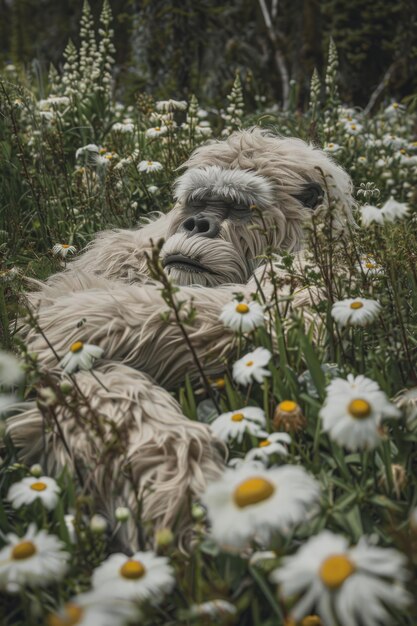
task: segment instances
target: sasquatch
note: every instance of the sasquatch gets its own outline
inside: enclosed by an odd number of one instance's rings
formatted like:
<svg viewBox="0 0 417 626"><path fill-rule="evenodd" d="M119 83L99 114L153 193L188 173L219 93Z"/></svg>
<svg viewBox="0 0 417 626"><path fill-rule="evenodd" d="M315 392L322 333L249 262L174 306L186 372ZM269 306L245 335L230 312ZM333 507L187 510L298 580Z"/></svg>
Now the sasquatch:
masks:
<svg viewBox="0 0 417 626"><path fill-rule="evenodd" d="M186 375L198 380L198 370L177 324L161 314L168 310L161 294L161 285L150 277L146 255L151 253L153 242L165 239L160 256L165 272L179 288L176 297L197 311L188 331L190 341L208 377L221 375L226 357L233 357L233 333L226 330L218 318L222 308L238 291L250 298L261 282L263 294L272 293L265 268L265 250L297 252L304 246L303 226L318 206L336 205L340 225L351 219L351 183L347 174L320 150L298 139L282 138L256 128L234 133L224 141L213 141L196 149L184 166L185 170L175 183L175 208L138 229L101 232L82 254L65 271L54 276L28 296L38 326L27 325L23 334L29 350L37 354L40 366L52 376L63 376L57 362L75 341L101 346L104 357L95 363L94 372L78 372L74 383L84 399L75 411L70 402L52 408L25 407L25 411L9 419L8 430L25 462L41 461L52 475L64 466L76 467L83 476L85 490L95 498L97 508L113 522L114 507L141 500L140 515L155 527L171 526L184 515L190 498L202 492L207 481L219 475L223 462L222 451L207 426L187 419L170 392L183 382ZM309 295L301 294L294 299L293 307L309 304ZM121 445L111 448L116 434Z"/></svg>

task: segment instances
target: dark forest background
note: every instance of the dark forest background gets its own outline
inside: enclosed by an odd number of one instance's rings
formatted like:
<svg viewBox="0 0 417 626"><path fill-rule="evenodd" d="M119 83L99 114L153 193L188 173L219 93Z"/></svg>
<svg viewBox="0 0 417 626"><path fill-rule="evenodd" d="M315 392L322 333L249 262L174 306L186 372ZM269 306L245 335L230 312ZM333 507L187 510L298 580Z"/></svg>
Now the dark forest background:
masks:
<svg viewBox="0 0 417 626"><path fill-rule="evenodd" d="M117 71L115 79L119 96L128 100L141 91L152 93L156 97L186 98L193 92L205 103L219 104L230 90L237 69L249 88L247 92L263 96L268 101L285 102L288 97L290 81L296 81L298 106L305 105L314 66L322 76L330 36L335 40L340 60L340 87L342 97L346 102L365 107L373 91L399 100L410 99L417 91L417 4L416 0L262 0L235 0L228 2L213 0L110 0L114 21ZM82 0L0 0L0 62L30 65L47 70L50 61L59 68L64 48L71 37L77 45ZM92 11L98 18L103 0L90 0Z"/></svg>

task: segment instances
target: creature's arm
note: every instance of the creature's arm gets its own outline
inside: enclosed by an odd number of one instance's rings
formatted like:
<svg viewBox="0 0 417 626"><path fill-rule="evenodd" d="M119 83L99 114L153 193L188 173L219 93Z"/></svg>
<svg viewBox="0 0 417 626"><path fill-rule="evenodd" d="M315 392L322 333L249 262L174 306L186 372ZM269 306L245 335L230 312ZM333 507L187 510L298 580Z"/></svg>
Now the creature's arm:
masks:
<svg viewBox="0 0 417 626"><path fill-rule="evenodd" d="M34 328L26 328L28 349L37 353L42 366L52 367L58 363L49 343L61 359L73 342L79 340L101 346L104 350L103 359L122 362L148 374L165 387L172 388L182 381L187 372L192 374L196 372L191 352L171 311L168 322L161 315L169 310L160 293L160 285L154 283L131 285L122 282L110 281L93 275L63 274L61 281L61 295L56 297L56 288L45 286L43 291L32 295L32 306L37 323L42 332ZM222 357L234 335L226 330L218 318L223 305L233 298L233 289L188 287L175 294L177 299L186 302L185 308L195 307L196 315L192 324L185 326L191 342L209 376L222 370ZM73 280L82 287L74 291Z"/></svg>

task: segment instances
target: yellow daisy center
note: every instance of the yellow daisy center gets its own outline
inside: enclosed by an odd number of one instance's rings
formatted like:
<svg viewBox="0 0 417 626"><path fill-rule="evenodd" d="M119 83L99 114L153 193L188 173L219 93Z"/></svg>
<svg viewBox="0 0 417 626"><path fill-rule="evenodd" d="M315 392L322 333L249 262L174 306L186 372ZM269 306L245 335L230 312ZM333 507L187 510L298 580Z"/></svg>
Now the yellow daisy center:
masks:
<svg viewBox="0 0 417 626"><path fill-rule="evenodd" d="M214 381L214 384L217 388L222 389L225 387L225 379L223 378L219 378Z"/></svg>
<svg viewBox="0 0 417 626"><path fill-rule="evenodd" d="M120 568L119 572L122 577L132 580L141 579L145 574L146 570L144 566L140 561L136 560L129 560Z"/></svg>
<svg viewBox="0 0 417 626"><path fill-rule="evenodd" d="M153 164L153 161L147 161L147 165L150 166L154 165Z"/></svg>
<svg viewBox="0 0 417 626"><path fill-rule="evenodd" d="M22 541L14 546L11 553L12 559L17 560L23 560L31 557L38 551L34 543L30 541Z"/></svg>
<svg viewBox="0 0 417 626"><path fill-rule="evenodd" d="M351 416L357 419L364 419L370 416L371 410L371 406L366 400L357 398L351 401L348 406L348 410Z"/></svg>
<svg viewBox="0 0 417 626"><path fill-rule="evenodd" d="M319 574L322 581L329 589L336 589L340 587L348 577L354 573L355 569L355 565L351 562L347 556L342 554L340 555L333 555L324 560L320 568Z"/></svg>
<svg viewBox="0 0 417 626"><path fill-rule="evenodd" d="M355 124L352 124L351 127L352 130L356 130L356 128L357 128Z"/></svg>
<svg viewBox="0 0 417 626"><path fill-rule="evenodd" d="M62 244L62 248L67 249L71 246L68 244Z"/></svg>
<svg viewBox="0 0 417 626"><path fill-rule="evenodd" d="M376 267L376 264L371 262L367 262L366 264L365 262L365 267L368 269L372 269Z"/></svg>
<svg viewBox="0 0 417 626"><path fill-rule="evenodd" d="M244 303L240 303L236 305L235 310L238 313L242 314L246 314L248 313L250 309L248 305Z"/></svg>
<svg viewBox="0 0 417 626"><path fill-rule="evenodd" d="M333 145L335 144L332 143L328 144L329 149L330 148L333 148L335 146Z"/></svg>
<svg viewBox="0 0 417 626"><path fill-rule="evenodd" d="M351 303L350 306L351 309L356 310L362 308L364 306L362 302L358 301L355 301Z"/></svg>
<svg viewBox="0 0 417 626"><path fill-rule="evenodd" d="M393 103L392 107L395 109L397 109L399 106L399 104L397 103Z"/></svg>
<svg viewBox="0 0 417 626"><path fill-rule="evenodd" d="M231 416L231 420L235 422L241 422L244 418L244 414L242 413L235 413Z"/></svg>
<svg viewBox="0 0 417 626"><path fill-rule="evenodd" d="M32 483L30 486L31 489L37 491L43 491L47 489L47 485L43 482L42 481L39 481Z"/></svg>
<svg viewBox="0 0 417 626"><path fill-rule="evenodd" d="M84 613L83 609L79 606L71 603L69 603L64 606L64 614L60 616L56 614L48 615L47 622L47 626L76 626L80 622L82 618Z"/></svg>
<svg viewBox="0 0 417 626"><path fill-rule="evenodd" d="M307 616L301 620L300 626L322 626L322 623L320 618L316 615L311 615Z"/></svg>
<svg viewBox="0 0 417 626"><path fill-rule="evenodd" d="M278 405L278 409L284 412L286 412L290 413L296 410L297 406L297 405L294 401L288 400L284 400Z"/></svg>
<svg viewBox="0 0 417 626"><path fill-rule="evenodd" d="M158 132L160 132L161 128L159 127L155 127L155 129L154 130Z"/></svg>
<svg viewBox="0 0 417 626"><path fill-rule="evenodd" d="M259 443L259 447L266 447L270 445L272 443L268 440L264 440Z"/></svg>
<svg viewBox="0 0 417 626"><path fill-rule="evenodd" d="M250 367L253 366L254 363L253 360L250 360L246 362L246 366Z"/></svg>
<svg viewBox="0 0 417 626"><path fill-rule="evenodd" d="M77 341L71 345L70 350L73 353L77 353L82 350L83 346L84 348L84 343L81 341Z"/></svg>
<svg viewBox="0 0 417 626"><path fill-rule="evenodd" d="M275 488L271 482L261 477L253 477L255 478L250 478L241 483L234 491L233 498L236 505L240 508L244 508L261 502L268 499L273 495Z"/></svg>

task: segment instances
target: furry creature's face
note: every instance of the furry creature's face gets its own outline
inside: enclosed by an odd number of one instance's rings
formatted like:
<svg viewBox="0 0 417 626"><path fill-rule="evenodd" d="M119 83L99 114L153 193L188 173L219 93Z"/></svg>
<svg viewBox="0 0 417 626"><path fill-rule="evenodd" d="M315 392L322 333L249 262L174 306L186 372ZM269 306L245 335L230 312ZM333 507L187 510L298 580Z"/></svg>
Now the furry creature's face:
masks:
<svg viewBox="0 0 417 626"><path fill-rule="evenodd" d="M187 170L177 181L175 191L177 204L170 214L170 224L161 253L164 269L177 284L213 286L226 283L246 283L254 272L264 261L265 252L297 251L303 244L303 226L317 207L335 199L342 222L350 219L351 193L350 180L346 173L321 151L298 139L284 139L269 135L258 129L234 133L225 141L209 143L197 149L186 164Z"/></svg>

